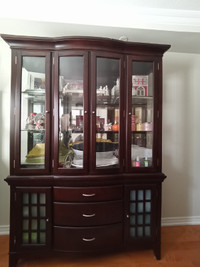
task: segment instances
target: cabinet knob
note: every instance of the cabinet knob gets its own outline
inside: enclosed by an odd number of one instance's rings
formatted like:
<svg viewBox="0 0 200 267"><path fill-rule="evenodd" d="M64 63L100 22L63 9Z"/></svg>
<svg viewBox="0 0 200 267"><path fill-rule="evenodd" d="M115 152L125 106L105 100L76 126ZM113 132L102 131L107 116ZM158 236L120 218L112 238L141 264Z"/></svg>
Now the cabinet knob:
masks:
<svg viewBox="0 0 200 267"><path fill-rule="evenodd" d="M128 219L130 217L128 213L126 216Z"/></svg>
<svg viewBox="0 0 200 267"><path fill-rule="evenodd" d="M50 113L50 111L46 110L46 114Z"/></svg>
<svg viewBox="0 0 200 267"><path fill-rule="evenodd" d="M129 112L129 116L130 115L133 113Z"/></svg>
<svg viewBox="0 0 200 267"><path fill-rule="evenodd" d="M49 222L49 218L48 219L47 217L46 222Z"/></svg>
<svg viewBox="0 0 200 267"><path fill-rule="evenodd" d="M92 114L95 114L95 111L92 111Z"/></svg>
<svg viewBox="0 0 200 267"><path fill-rule="evenodd" d="M84 113L87 114L87 110L85 110Z"/></svg>

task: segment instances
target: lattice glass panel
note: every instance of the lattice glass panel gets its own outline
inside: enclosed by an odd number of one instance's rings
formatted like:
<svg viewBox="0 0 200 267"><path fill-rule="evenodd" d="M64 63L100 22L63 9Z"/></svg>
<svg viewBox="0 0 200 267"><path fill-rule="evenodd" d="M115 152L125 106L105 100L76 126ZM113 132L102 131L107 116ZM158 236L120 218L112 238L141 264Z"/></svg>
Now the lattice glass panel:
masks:
<svg viewBox="0 0 200 267"><path fill-rule="evenodd" d="M152 201L152 194L151 189L139 189L137 190L131 190L130 193L130 236L136 238L140 238L151 237L151 223L152 217L151 219Z"/></svg>
<svg viewBox="0 0 200 267"><path fill-rule="evenodd" d="M46 222L46 194L44 193L39 193L35 192L37 193L22 193L22 243L27 245L30 244L45 244L46 242L46 231L47 227Z"/></svg>

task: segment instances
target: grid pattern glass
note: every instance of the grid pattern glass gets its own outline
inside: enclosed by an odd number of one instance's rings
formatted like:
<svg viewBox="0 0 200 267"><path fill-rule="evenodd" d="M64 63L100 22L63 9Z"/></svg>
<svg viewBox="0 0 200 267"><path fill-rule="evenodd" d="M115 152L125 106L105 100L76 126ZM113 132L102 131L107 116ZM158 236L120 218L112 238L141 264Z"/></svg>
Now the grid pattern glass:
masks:
<svg viewBox="0 0 200 267"><path fill-rule="evenodd" d="M23 193L22 196L22 244L46 244L46 194L44 193Z"/></svg>
<svg viewBox="0 0 200 267"><path fill-rule="evenodd" d="M140 189L136 190L131 190L130 193L130 236L134 238L152 237L151 236L151 219L152 199L151 195L152 195L151 189Z"/></svg>

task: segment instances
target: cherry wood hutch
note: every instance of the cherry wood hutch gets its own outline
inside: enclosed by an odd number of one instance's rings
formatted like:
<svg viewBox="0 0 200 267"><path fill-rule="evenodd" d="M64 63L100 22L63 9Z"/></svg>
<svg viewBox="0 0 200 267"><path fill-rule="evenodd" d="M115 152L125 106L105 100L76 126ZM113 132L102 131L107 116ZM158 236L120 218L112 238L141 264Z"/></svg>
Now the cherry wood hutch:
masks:
<svg viewBox="0 0 200 267"><path fill-rule="evenodd" d="M161 185L166 176L162 172L161 166L162 144L162 57L165 51L169 49L170 45L150 44L127 42L105 38L83 37L70 37L50 38L1 35L12 49L11 114L10 165L10 175L5 180L10 186L10 238L9 267L16 267L18 259L34 255L43 255L54 252L92 253L141 248L153 249L156 258L161 259L160 241L161 237Z"/></svg>

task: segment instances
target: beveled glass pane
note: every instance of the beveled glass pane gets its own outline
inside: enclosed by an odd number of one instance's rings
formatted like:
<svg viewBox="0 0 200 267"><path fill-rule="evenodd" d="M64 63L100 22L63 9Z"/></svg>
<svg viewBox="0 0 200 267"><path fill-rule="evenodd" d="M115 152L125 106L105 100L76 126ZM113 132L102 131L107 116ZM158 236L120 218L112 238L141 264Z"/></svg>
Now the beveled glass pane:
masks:
<svg viewBox="0 0 200 267"><path fill-rule="evenodd" d="M31 230L37 230L37 220L36 219L32 219L31 222Z"/></svg>
<svg viewBox="0 0 200 267"><path fill-rule="evenodd" d="M136 199L136 190L131 190L130 193L130 199L131 201L135 201Z"/></svg>
<svg viewBox="0 0 200 267"><path fill-rule="evenodd" d="M84 98L83 77L84 73L83 70L83 66L84 60L82 56L67 56L59 58L59 160L59 168L83 168L83 159L84 137Z"/></svg>
<svg viewBox="0 0 200 267"><path fill-rule="evenodd" d="M151 190L149 189L147 190L145 190L145 199L147 200L151 200Z"/></svg>
<svg viewBox="0 0 200 267"><path fill-rule="evenodd" d="M145 236L149 237L151 234L150 226L145 226L145 230L144 228L145 232Z"/></svg>
<svg viewBox="0 0 200 267"><path fill-rule="evenodd" d="M136 235L136 231L135 227L131 227L130 230L130 235L131 237L135 237Z"/></svg>
<svg viewBox="0 0 200 267"><path fill-rule="evenodd" d="M139 213L143 213L144 211L144 203L138 203L138 211Z"/></svg>
<svg viewBox="0 0 200 267"><path fill-rule="evenodd" d="M22 237L22 243L24 244L28 244L29 242L29 236L28 232L23 232Z"/></svg>
<svg viewBox="0 0 200 267"><path fill-rule="evenodd" d="M143 235L143 227L137 227L137 235L138 237L142 237Z"/></svg>
<svg viewBox="0 0 200 267"><path fill-rule="evenodd" d="M150 214L146 214L145 217L145 224L150 224L151 222L151 215Z"/></svg>
<svg viewBox="0 0 200 267"><path fill-rule="evenodd" d="M96 62L97 66L96 79L96 109L95 113L96 117L96 168L119 168L118 150L120 122L120 84L119 77L120 61L117 59L98 57Z"/></svg>
<svg viewBox="0 0 200 267"><path fill-rule="evenodd" d="M136 216L135 215L131 215L130 218L130 225L135 225L136 223Z"/></svg>
<svg viewBox="0 0 200 267"><path fill-rule="evenodd" d="M40 232L40 244L45 244L46 242L46 233L44 232Z"/></svg>
<svg viewBox="0 0 200 267"><path fill-rule="evenodd" d="M130 206L130 211L131 213L135 213L136 211L136 204L135 203L131 203Z"/></svg>
<svg viewBox="0 0 200 267"><path fill-rule="evenodd" d="M133 61L132 64L132 104L131 127L131 138L132 136L131 145L131 163L132 167L151 167L152 163L153 135L153 111L154 85L153 62L149 62Z"/></svg>
<svg viewBox="0 0 200 267"><path fill-rule="evenodd" d="M37 207L33 206L31 208L31 216L36 217L38 215L37 212Z"/></svg>
<svg viewBox="0 0 200 267"><path fill-rule="evenodd" d="M27 206L23 206L23 212L22 210L23 216L24 217L28 217L29 215L29 207Z"/></svg>
<svg viewBox="0 0 200 267"><path fill-rule="evenodd" d="M23 222L22 230L25 231L23 230L28 230L29 228L29 220L24 219Z"/></svg>
<svg viewBox="0 0 200 267"><path fill-rule="evenodd" d="M45 217L46 215L46 207L40 207L40 215L41 217Z"/></svg>
<svg viewBox="0 0 200 267"><path fill-rule="evenodd" d="M139 225L143 224L143 215L138 215L137 218L137 222Z"/></svg>
<svg viewBox="0 0 200 267"><path fill-rule="evenodd" d="M46 230L46 220L45 219L41 219L40 222L40 230Z"/></svg>
<svg viewBox="0 0 200 267"><path fill-rule="evenodd" d="M45 70L45 57L28 57L24 56L22 59L22 71L21 94L21 127L20 125L21 133L21 150L20 152L21 156L21 160L20 160L22 168L44 168L45 148L45 109L46 101Z"/></svg>
<svg viewBox="0 0 200 267"><path fill-rule="evenodd" d="M37 193L32 193L31 196L31 204L37 204Z"/></svg>
<svg viewBox="0 0 200 267"><path fill-rule="evenodd" d="M40 199L40 204L46 204L46 194L44 193L40 193L39 197Z"/></svg>
<svg viewBox="0 0 200 267"><path fill-rule="evenodd" d="M32 232L31 235L31 243L33 244L37 244L37 238L38 236L36 232Z"/></svg>
<svg viewBox="0 0 200 267"><path fill-rule="evenodd" d="M151 212L151 202L146 202L145 205L145 212Z"/></svg>
<svg viewBox="0 0 200 267"><path fill-rule="evenodd" d="M138 195L137 199L140 200L144 200L144 190L138 190Z"/></svg>
<svg viewBox="0 0 200 267"><path fill-rule="evenodd" d="M23 193L23 204L29 204L29 194L27 193Z"/></svg>

